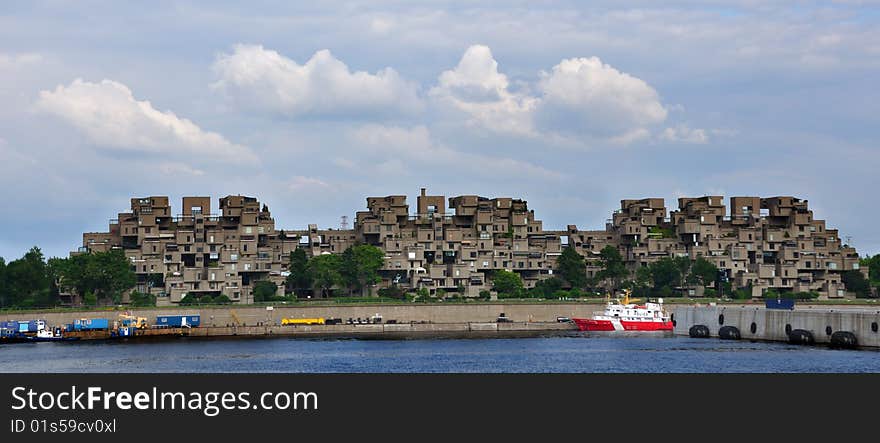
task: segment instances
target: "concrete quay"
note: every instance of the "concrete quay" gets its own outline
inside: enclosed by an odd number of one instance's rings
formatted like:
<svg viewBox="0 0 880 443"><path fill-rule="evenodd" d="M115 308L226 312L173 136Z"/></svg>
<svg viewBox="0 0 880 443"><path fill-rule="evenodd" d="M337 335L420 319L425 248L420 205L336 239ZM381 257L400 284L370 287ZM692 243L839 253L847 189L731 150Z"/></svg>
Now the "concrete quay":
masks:
<svg viewBox="0 0 880 443"><path fill-rule="evenodd" d="M877 328L880 323L880 310L874 307L848 307L798 306L793 310L767 309L762 306L717 305L713 306L675 305L669 309L675 324L673 332L677 335L689 335L690 327L701 324L708 328L710 337L719 337L719 330L724 326L732 326L737 328L742 340L759 340L788 342L790 332L796 330L809 331L816 343L830 345L832 336L836 332L843 331L852 333L857 340L858 347L880 349L880 333Z"/></svg>
<svg viewBox="0 0 880 443"><path fill-rule="evenodd" d="M150 324L154 323L157 315L201 315L201 326L223 327L235 325L244 326L259 326L280 325L282 318L340 318L344 323L348 319L366 319L379 313L386 323L390 320L395 320L399 323L493 323L501 313L514 322L555 322L557 317L589 317L596 311L604 309L603 305L579 302L561 302L557 303L481 303L446 304L368 304L295 306L275 305L269 309L265 306L221 306L186 308L136 308L128 310L109 311L105 310L85 311L10 313L0 313L0 320L45 320L50 327L73 323L75 319L90 318L107 318L111 323L122 313L126 312L138 317L146 317Z"/></svg>
<svg viewBox="0 0 880 443"><path fill-rule="evenodd" d="M124 338L130 340L138 340L156 338L187 337L210 338L253 337L330 338L389 339L425 338L453 338L530 337L567 334L578 330L573 323L545 322L513 322L511 323L449 323L435 324L429 323L395 324L326 325L266 326L245 326L147 329L137 331L134 337ZM97 340L110 339L110 331L74 331L65 335L83 340Z"/></svg>

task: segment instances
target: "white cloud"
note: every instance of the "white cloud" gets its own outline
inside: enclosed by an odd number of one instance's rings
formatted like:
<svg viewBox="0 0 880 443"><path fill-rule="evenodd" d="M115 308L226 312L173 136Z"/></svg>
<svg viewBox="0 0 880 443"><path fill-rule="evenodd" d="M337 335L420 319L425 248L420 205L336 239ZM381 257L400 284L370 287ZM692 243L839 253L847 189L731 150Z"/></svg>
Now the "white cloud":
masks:
<svg viewBox="0 0 880 443"><path fill-rule="evenodd" d="M40 54L32 53L22 53L20 54L0 54L0 70L13 69L27 65L41 62L43 58Z"/></svg>
<svg viewBox="0 0 880 443"><path fill-rule="evenodd" d="M360 155L368 157L370 161L382 166L381 171L461 171L498 177L543 180L558 180L564 178L564 174L525 161L508 158L458 151L436 142L432 138L429 130L423 126L409 128L379 125L366 125L354 131L352 136L353 144L358 147ZM362 162L358 169L363 169L369 162Z"/></svg>
<svg viewBox="0 0 880 443"><path fill-rule="evenodd" d="M479 125L498 132L525 135L534 135L531 113L537 100L533 97L513 93L508 89L509 83L506 75L498 71L498 64L487 46L473 45L467 49L454 69L445 71L438 77L438 84L428 92L433 98L466 113L471 117L470 124Z"/></svg>
<svg viewBox="0 0 880 443"><path fill-rule="evenodd" d="M605 64L598 57L565 59L552 68L552 72L542 72L539 88L543 93L540 109L542 123L546 126L557 130L581 132L612 137L620 137L635 133L641 129L662 123L669 113L661 102L658 93L644 81Z"/></svg>
<svg viewBox="0 0 880 443"><path fill-rule="evenodd" d="M159 169L163 174L168 175L193 176L201 176L205 175L205 171L200 169L194 168L184 163L172 162L166 162L159 165Z"/></svg>
<svg viewBox="0 0 880 443"><path fill-rule="evenodd" d="M34 107L39 111L58 116L86 134L90 141L101 146L114 149L155 153L199 155L201 159L234 162L254 163L258 160L248 148L230 142L217 133L202 130L196 124L169 111L158 111L149 101L137 101L128 87L116 81L106 80L96 83L76 79L68 86L59 85L52 91L42 90Z"/></svg>
<svg viewBox="0 0 880 443"><path fill-rule="evenodd" d="M323 188L327 188L331 186L329 184L319 179L313 177L301 176L295 176L288 182L288 189L292 191L301 191L306 189Z"/></svg>
<svg viewBox="0 0 880 443"><path fill-rule="evenodd" d="M556 134L576 134L596 140L603 140L616 144L627 144L650 138L651 129L665 121L670 111L662 103L656 90L642 80L605 64L597 57L564 59L549 72L541 71L536 85L512 90L508 77L498 70L498 64L487 46L473 45L467 49L455 69L444 71L438 78L437 84L428 94L437 101L467 114L469 125L485 127L500 133L530 136L552 136ZM537 94L527 93L531 89L537 90Z"/></svg>
<svg viewBox="0 0 880 443"><path fill-rule="evenodd" d="M420 111L423 106L418 96L415 84L406 81L393 68L385 68L373 74L362 71L351 72L346 64L333 56L329 50L319 50L303 65L272 50L268 50L259 45L234 45L232 54L221 54L212 66L219 79L212 87L236 101L258 109L292 115L374 115L392 112L403 113Z"/></svg>
<svg viewBox="0 0 880 443"><path fill-rule="evenodd" d="M700 144L704 144L709 141L709 137L704 129L693 129L685 124L681 124L674 127L668 127L659 135L660 139L673 142Z"/></svg>

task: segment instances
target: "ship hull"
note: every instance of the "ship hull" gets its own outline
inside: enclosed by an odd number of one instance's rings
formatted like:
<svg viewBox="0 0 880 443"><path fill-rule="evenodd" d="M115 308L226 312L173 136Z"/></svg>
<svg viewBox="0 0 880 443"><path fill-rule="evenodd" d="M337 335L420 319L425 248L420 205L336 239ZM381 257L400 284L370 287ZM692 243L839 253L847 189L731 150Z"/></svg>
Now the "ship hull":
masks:
<svg viewBox="0 0 880 443"><path fill-rule="evenodd" d="M581 331L669 331L673 330L673 325L671 321L636 321L614 320L602 320L573 318L572 319Z"/></svg>

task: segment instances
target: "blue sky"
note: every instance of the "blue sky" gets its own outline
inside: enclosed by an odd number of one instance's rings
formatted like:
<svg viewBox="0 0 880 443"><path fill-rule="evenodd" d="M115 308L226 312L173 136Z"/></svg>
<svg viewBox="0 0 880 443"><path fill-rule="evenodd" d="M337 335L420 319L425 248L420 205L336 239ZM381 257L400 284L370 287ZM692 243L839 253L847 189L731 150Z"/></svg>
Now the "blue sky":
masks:
<svg viewBox="0 0 880 443"><path fill-rule="evenodd" d="M414 201L420 187L445 195L472 194L526 198L547 229L563 229L567 223L598 230L623 198L664 197L672 208L678 196L793 195L804 199L863 254L880 252L879 209L871 198L878 166L880 31L877 1L812 2L725 1L503 2L428 1L314 2L295 7L282 2L123 2L3 1L0 8L0 182L4 194L0 255L10 260L37 244L50 256L63 256L81 243L81 232L106 230L108 220L127 208L131 196L169 195L176 209L182 196L242 194L255 196L269 205L279 228L338 227L340 217L362 209L367 195L407 194Z"/></svg>

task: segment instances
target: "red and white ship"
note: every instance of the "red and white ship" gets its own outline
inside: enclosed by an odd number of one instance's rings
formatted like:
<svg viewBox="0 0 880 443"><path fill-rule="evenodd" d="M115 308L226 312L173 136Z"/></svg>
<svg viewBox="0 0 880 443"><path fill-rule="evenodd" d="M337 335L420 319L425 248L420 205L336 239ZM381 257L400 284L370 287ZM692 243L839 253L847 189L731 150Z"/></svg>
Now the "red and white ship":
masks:
<svg viewBox="0 0 880 443"><path fill-rule="evenodd" d="M662 298L656 303L647 302L642 304L629 303L628 292L623 301L609 301L604 311L595 313L590 319L572 318L581 331L670 331L674 328L670 318L663 309Z"/></svg>

